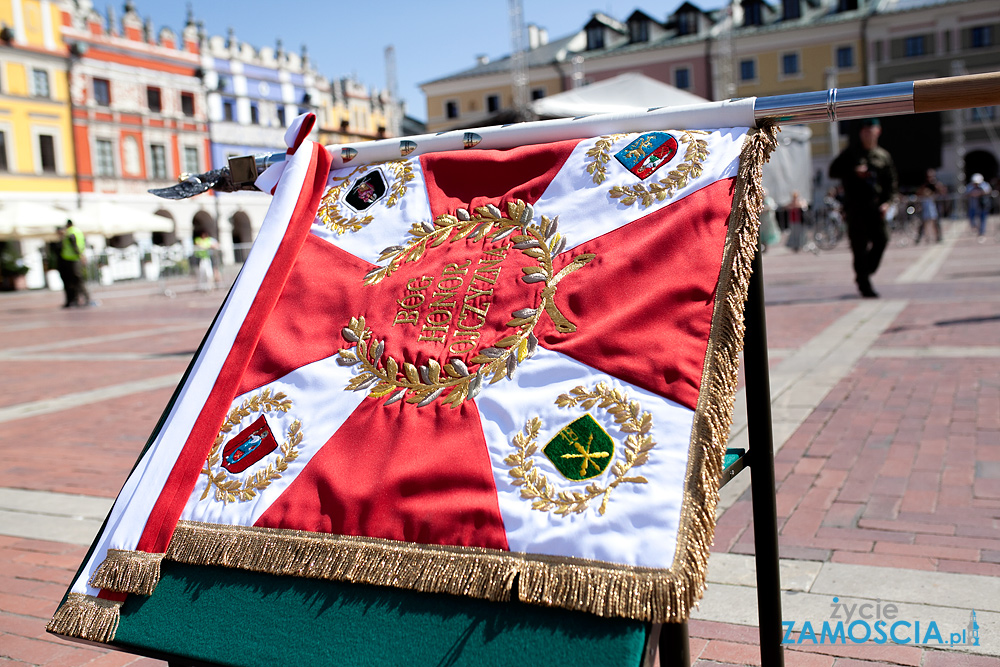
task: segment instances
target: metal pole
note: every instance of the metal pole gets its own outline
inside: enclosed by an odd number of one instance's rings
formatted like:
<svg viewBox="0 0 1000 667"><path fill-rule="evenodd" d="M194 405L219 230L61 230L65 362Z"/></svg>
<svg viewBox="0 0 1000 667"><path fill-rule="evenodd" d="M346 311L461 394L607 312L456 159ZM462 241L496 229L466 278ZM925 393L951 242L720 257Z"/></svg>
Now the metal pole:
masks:
<svg viewBox="0 0 1000 667"><path fill-rule="evenodd" d="M758 250L754 257L745 314L744 357L749 446L747 455L750 461L757 589L761 663L770 667L783 667L782 624L773 445L771 426L771 412L761 254Z"/></svg>

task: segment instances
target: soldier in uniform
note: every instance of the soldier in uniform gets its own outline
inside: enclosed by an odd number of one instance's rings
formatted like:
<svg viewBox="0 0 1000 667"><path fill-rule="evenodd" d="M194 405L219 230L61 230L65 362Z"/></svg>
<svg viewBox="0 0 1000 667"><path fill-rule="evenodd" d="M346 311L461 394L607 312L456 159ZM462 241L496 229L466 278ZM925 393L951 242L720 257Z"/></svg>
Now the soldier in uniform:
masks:
<svg viewBox="0 0 1000 667"><path fill-rule="evenodd" d="M850 242L854 260L853 264L859 291L864 298L878 298L871 284L871 276L877 270L888 240L886 214L897 192L897 175L891 156L886 150L878 146L881 127L878 119L866 119L861 125L858 143L853 143L834 160L829 169L830 176L841 180L843 185L845 214Z"/></svg>

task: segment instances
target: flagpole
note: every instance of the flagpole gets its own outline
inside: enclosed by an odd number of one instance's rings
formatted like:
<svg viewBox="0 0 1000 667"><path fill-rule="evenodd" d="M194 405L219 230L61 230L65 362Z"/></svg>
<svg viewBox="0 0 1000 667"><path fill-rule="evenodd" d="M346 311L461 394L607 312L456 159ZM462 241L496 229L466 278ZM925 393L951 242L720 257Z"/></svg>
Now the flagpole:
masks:
<svg viewBox="0 0 1000 667"><path fill-rule="evenodd" d="M765 121L788 123L814 123L1000 105L1000 71L980 74L792 94L738 99L689 106L652 108L645 111L596 115L469 129L461 129L408 137L328 146L333 169L444 151L476 149L507 149L530 144L585 138L598 135L678 128L695 129L756 126ZM285 159L284 152L268 155L230 157L229 167L194 178L200 185L184 184L150 192L166 198L179 199L211 189L226 191L253 189L253 181L270 165Z"/></svg>

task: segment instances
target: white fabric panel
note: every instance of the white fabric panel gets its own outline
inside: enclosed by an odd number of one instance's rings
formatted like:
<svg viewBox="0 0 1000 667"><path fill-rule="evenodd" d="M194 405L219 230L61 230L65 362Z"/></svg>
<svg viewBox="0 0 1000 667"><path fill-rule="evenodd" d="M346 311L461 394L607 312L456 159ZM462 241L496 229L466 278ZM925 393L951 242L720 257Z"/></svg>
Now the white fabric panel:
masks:
<svg viewBox="0 0 1000 667"><path fill-rule="evenodd" d="M376 169L381 170L387 183L387 192L383 197L361 213L357 213L341 200L340 213L347 218L354 216L372 216L374 220L357 232L338 233L327 228L318 216L312 228L313 234L366 261L376 264L382 250L388 246L403 243L410 238L409 231L414 223L432 220L422 169L418 159L408 160L412 170L413 179L406 183L406 192L392 207L388 206L389 193L396 178L393 171L386 165L365 165L355 173L357 166L350 166L331 171L328 187L340 184L343 178L350 176L350 180L343 189L340 200L349 192L354 183Z"/></svg>
<svg viewBox="0 0 1000 667"><path fill-rule="evenodd" d="M299 368L278 380L239 396L232 403L232 408L270 388L272 395L282 392L292 401L291 409L286 413L276 411L265 415L279 448L241 473L227 473L228 479L238 479L241 483L281 455L280 445L285 442L289 427L297 418L301 423L302 440L298 447L298 457L288 464L288 468L266 488L258 492L256 497L249 501L224 503L215 499L214 488L209 491L208 497L201 499L208 482L206 475L201 476L189 499L181 518L185 520L232 525L252 525L288 487L310 460L350 416L368 394L364 391L345 391L344 389L355 374L351 368L338 365L334 355ZM259 417L261 413L253 413L229 434L228 440ZM216 465L214 472L225 471Z"/></svg>
<svg viewBox="0 0 1000 667"><path fill-rule="evenodd" d="M476 399L492 464L499 502L510 551L584 558L646 567L669 568L674 559L693 416L693 411L642 389L624 383L568 357L540 347L534 357L520 365L513 378L485 387ZM521 489L513 484L505 458L514 453L513 434L524 429L530 418L539 417L543 423L536 442L538 450L531 458L558 491L581 491L593 481L604 487L613 479L612 464L600 475L590 480L572 482L561 475L541 450L566 425L585 414L583 407L559 408L555 402L559 395L581 385L591 390L599 381L626 392L631 400L638 400L642 411L651 412L653 427L650 433L656 443L646 464L632 469L627 475L645 477L649 483L622 483L612 491L605 515L599 515L600 498L594 499L584 513L563 515L532 509L532 501L521 497ZM595 406L588 411L615 441L614 461L622 461L625 437L607 411Z"/></svg>
<svg viewBox="0 0 1000 667"><path fill-rule="evenodd" d="M190 374L158 435L127 480L112 509L105 528L98 537L94 551L72 586L72 592L97 595L98 591L87 584L98 565L105 559L108 548L131 550L137 545L147 519L211 390L268 269L283 238L310 165L313 142L305 142L288 161L285 171L249 256L206 339L203 349L195 360Z"/></svg>
<svg viewBox="0 0 1000 667"><path fill-rule="evenodd" d="M608 195L613 186L646 186L663 178L683 161L687 143L683 141L683 133L675 130L664 130L678 140L678 150L672 159L644 180L628 170L613 156L641 134L629 134L615 142L609 153L610 159L606 165L607 179L599 185L593 182L593 176L587 172L587 163L594 161L586 153L596 145L597 139L584 140L578 144L567 161L534 206L536 221L542 214L552 218L559 215L559 232L567 238L566 252L579 245L648 215L722 178L734 177L737 173L739 156L748 128L734 128L713 131L708 135L694 135L708 141L709 155L703 162L703 173L663 201L644 208L638 203L628 207Z"/></svg>

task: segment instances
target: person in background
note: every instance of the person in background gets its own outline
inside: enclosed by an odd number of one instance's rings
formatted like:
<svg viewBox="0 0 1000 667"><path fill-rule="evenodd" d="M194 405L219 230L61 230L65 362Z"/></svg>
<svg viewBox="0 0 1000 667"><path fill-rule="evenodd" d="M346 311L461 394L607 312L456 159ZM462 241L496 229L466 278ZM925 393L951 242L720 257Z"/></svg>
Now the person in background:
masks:
<svg viewBox="0 0 1000 667"><path fill-rule="evenodd" d="M919 201L921 222L915 243L919 244L929 223L933 227L935 235L935 242L942 243L942 230L940 220L940 212L938 208L938 199L945 194L946 190L936 177L935 169L927 169L925 182L917 189L917 196Z"/></svg>
<svg viewBox="0 0 1000 667"><path fill-rule="evenodd" d="M214 251L218 249L218 243L214 238L210 237L206 231L200 230L194 241L195 248L194 253L196 259L198 263L198 289L201 291L208 291L214 288L215 284L215 275L212 258Z"/></svg>
<svg viewBox="0 0 1000 667"><path fill-rule="evenodd" d="M897 192L897 179L895 166L889 152L877 145L881 132L879 119L867 119L861 123L858 142L852 142L831 164L829 171L830 176L841 180L844 191L845 216L854 260L853 266L859 291L864 298L878 298L871 284L871 276L877 271L888 240L886 215Z"/></svg>
<svg viewBox="0 0 1000 667"><path fill-rule="evenodd" d="M63 308L78 306L96 305L91 299L85 284L83 273L83 267L86 263L84 234L74 224L72 220L67 220L65 228L60 231L61 240L58 265L60 276L63 282L66 299Z"/></svg>
<svg viewBox="0 0 1000 667"><path fill-rule="evenodd" d="M977 234L981 243L985 240L986 222L987 215L989 211L992 189L990 185L986 183L984 177L978 173L974 173L971 177L965 191L970 225Z"/></svg>

